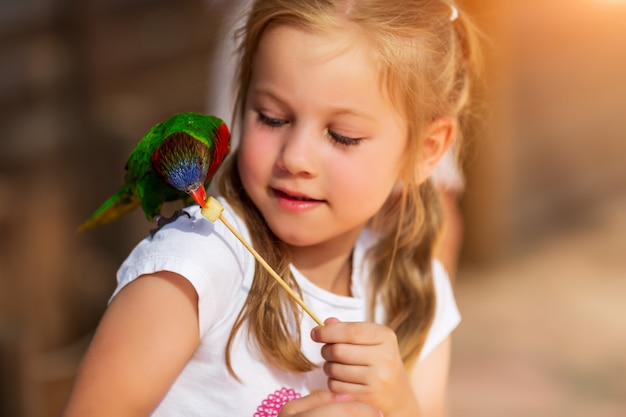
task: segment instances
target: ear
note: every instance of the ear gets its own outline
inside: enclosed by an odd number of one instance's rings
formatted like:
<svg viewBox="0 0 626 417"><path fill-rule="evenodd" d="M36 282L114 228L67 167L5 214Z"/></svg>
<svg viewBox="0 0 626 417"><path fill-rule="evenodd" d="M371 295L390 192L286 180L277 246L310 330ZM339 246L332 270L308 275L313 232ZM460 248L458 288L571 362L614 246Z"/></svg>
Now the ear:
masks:
<svg viewBox="0 0 626 417"><path fill-rule="evenodd" d="M442 117L437 119L428 126L424 133L424 140L419 161L418 179L419 183L424 182L431 174L440 160L443 156L451 144L456 130L456 124L453 118L449 117Z"/></svg>

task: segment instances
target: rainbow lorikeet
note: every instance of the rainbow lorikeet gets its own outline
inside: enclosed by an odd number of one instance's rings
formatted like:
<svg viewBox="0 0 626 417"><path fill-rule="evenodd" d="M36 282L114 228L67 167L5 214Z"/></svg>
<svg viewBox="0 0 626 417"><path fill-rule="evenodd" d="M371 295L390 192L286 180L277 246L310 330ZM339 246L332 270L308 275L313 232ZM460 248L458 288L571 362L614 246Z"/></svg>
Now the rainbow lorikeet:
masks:
<svg viewBox="0 0 626 417"><path fill-rule="evenodd" d="M227 126L222 120L216 117L199 113L188 112L175 115L153 126L139 142L129 156L126 166L125 182L117 192L107 200L78 228L80 232L118 219L140 205L149 221L153 221L159 215L164 202L181 200L190 205L194 200L203 207L207 196L205 189L230 149L230 134Z"/></svg>

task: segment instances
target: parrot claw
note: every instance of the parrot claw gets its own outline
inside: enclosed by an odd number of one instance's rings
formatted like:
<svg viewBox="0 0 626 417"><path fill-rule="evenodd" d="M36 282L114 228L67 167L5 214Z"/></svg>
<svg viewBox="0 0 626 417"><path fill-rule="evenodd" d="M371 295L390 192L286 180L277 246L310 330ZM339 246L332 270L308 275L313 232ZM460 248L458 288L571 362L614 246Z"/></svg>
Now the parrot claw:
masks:
<svg viewBox="0 0 626 417"><path fill-rule="evenodd" d="M184 215L191 219L190 214L183 209L179 209L174 212L171 217L167 217L160 215L154 216L154 222L157 227L150 230L150 236L152 237L164 226L174 221L178 218Z"/></svg>

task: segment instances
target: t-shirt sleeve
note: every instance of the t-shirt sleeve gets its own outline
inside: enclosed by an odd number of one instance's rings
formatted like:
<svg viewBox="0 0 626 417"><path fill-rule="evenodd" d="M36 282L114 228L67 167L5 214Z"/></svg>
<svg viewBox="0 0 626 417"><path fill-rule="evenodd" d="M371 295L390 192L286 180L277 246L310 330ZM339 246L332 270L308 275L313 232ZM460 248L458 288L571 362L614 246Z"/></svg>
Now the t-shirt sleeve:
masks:
<svg viewBox="0 0 626 417"><path fill-rule="evenodd" d="M197 215L191 217L181 216L174 222L163 227L152 237L147 237L134 248L120 267L117 273L118 284L112 296L111 300L128 284L140 276L160 271L169 271L177 273L187 279L193 286L198 295L199 329L201 337L214 324L242 284L246 265L246 259L241 250L241 245L236 245L229 233L220 222L212 223L200 215L194 209L188 210Z"/></svg>
<svg viewBox="0 0 626 417"><path fill-rule="evenodd" d="M451 284L448 276L445 270L439 261L433 262L433 280L435 288L436 298L436 306L434 319L421 352L419 360L426 358L440 343L444 341L459 324L461 317L455 300Z"/></svg>

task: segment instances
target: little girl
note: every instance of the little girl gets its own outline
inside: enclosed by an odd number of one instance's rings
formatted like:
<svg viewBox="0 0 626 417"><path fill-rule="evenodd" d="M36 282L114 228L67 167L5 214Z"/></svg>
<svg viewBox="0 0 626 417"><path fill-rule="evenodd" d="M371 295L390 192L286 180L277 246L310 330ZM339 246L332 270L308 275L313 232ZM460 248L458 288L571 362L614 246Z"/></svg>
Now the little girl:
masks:
<svg viewBox="0 0 626 417"><path fill-rule="evenodd" d="M438 202L428 176L458 133L459 120L464 115L477 62L474 36L467 18L443 0L261 0L254 3L242 35L237 108L242 131L238 148L221 169L219 199L225 207L224 215L320 317L328 317L323 327L315 325L222 223L205 220L197 206L137 245L118 271L118 286L83 361L64 416L318 416L443 416L450 349L450 334L460 320L447 275L433 256L441 223Z"/></svg>

